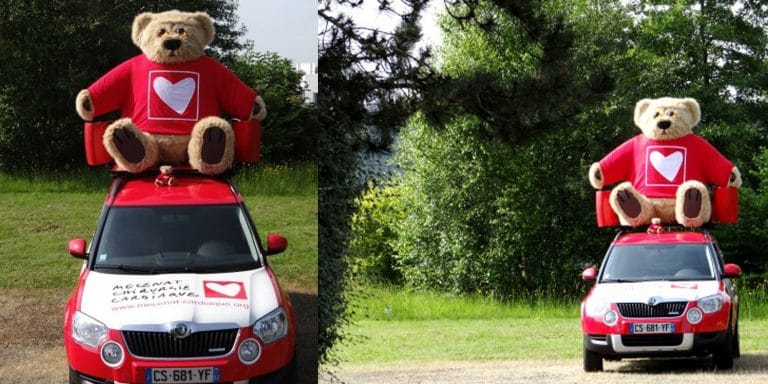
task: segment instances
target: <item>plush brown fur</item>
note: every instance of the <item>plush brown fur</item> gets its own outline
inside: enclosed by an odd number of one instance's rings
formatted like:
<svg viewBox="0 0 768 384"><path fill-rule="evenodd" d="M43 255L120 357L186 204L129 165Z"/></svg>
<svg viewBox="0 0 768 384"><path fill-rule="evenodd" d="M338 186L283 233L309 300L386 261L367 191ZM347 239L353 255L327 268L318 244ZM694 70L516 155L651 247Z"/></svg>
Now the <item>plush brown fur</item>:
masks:
<svg viewBox="0 0 768 384"><path fill-rule="evenodd" d="M103 137L103 144L109 154L112 156L119 168L132 173L139 173L157 164L159 157L159 147L156 140L151 134L143 132L133 124L130 118L122 118L109 125L106 130ZM135 137L139 138L145 150L145 156L140 162L134 163L129 161L118 151L114 142L113 135L117 129L126 129L132 132Z"/></svg>
<svg viewBox="0 0 768 384"><path fill-rule="evenodd" d="M234 132L232 127L226 120L213 116L203 119L195 125L191 135L188 147L188 152L190 164L195 168L206 174L215 174L223 172L230 167L234 159ZM222 157L221 161L215 164L207 164L202 159L201 153L203 145L203 137L207 129L212 127L221 128L225 134L226 149Z"/></svg>
<svg viewBox="0 0 768 384"><path fill-rule="evenodd" d="M231 125L223 119L216 117L207 117L197 122L190 135L154 135L142 132L128 119L122 119L115 122L108 127L103 138L104 145L107 151L115 160L119 167L134 173L141 172L160 163L177 164L189 162L192 167L203 173L210 174L220 173L231 167L234 157L234 135ZM215 29L211 18L205 13L200 12L192 13L173 10L161 13L142 13L135 17L132 28L132 40L150 60L160 63L175 64L195 60L203 55L205 47L211 43L215 36ZM207 164L201 159L202 133L210 126L220 127L225 133L227 147L221 161L216 164ZM146 154L144 159L136 163L131 163L120 154L113 141L114 129L126 128L137 132ZM76 98L76 111L86 122L94 119L90 93L84 89L79 92ZM261 120L265 118L267 111L263 99L259 95L256 100L251 119ZM169 39L180 40L179 49L171 50L164 48L164 42Z"/></svg>
<svg viewBox="0 0 768 384"><path fill-rule="evenodd" d="M709 221L711 216L711 204L708 190L706 186L700 182L691 180L682 184L678 187L675 199L653 198L648 198L638 193L632 185L628 182L621 183L612 190L609 201L611 206L619 218L621 224L635 227L649 224L652 218L657 217L661 219L663 223L678 223L688 227L698 227ZM656 140L672 140L682 137L691 133L694 126L700 121L701 113L698 102L691 98L673 98L666 97L657 99L642 99L636 105L634 115L634 121L646 137ZM686 217L683 206L686 193L692 189L699 190L702 202L700 211L696 217ZM618 202L619 192L627 192L636 198L640 205L640 214L634 219L624 212ZM592 163L588 175L589 182L596 189L602 189L604 185L600 163ZM738 168L734 167L731 172L732 176L728 186L739 188L742 182ZM665 130L658 128L657 122L662 119L670 121L671 125Z"/></svg>

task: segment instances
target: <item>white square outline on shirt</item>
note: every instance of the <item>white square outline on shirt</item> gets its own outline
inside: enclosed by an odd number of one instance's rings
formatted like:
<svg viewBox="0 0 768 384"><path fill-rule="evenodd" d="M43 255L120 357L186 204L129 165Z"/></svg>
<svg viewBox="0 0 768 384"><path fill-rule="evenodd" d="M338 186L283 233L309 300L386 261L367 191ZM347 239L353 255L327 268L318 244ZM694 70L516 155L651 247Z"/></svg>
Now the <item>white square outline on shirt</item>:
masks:
<svg viewBox="0 0 768 384"><path fill-rule="evenodd" d="M686 172L687 168L687 147L680 146L664 145L650 145L646 147L645 160L645 182L646 186L659 187L676 187L680 185L687 180L687 176ZM681 183L676 183L654 184L649 183L648 172L649 172L650 156L650 151L653 149L667 149L682 150L683 156L683 161L681 167L683 172L682 176L683 178Z"/></svg>
<svg viewBox="0 0 768 384"><path fill-rule="evenodd" d="M166 70L149 70L147 89L147 120L163 120L186 121L199 121L199 116L200 74L199 72ZM196 114L194 118L184 118L162 117L153 117L151 113L151 98L153 73L159 73L190 74L195 76L196 78L195 100Z"/></svg>

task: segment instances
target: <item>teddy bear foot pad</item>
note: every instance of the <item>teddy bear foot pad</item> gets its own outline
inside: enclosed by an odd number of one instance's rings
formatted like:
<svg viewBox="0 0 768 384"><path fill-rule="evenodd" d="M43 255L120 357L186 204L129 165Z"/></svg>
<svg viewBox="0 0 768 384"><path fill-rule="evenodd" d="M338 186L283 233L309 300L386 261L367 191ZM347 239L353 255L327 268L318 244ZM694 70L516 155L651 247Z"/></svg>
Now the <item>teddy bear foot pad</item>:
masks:
<svg viewBox="0 0 768 384"><path fill-rule="evenodd" d="M617 192L617 200L620 207L627 217L632 218L637 218L640 214L642 210L639 200L630 192L626 190L622 190Z"/></svg>
<svg viewBox="0 0 768 384"><path fill-rule="evenodd" d="M694 218L698 217L701 211L702 205L702 197L700 191L695 189L691 189L685 192L683 204L683 212L686 218Z"/></svg>
<svg viewBox="0 0 768 384"><path fill-rule="evenodd" d="M144 159L145 155L145 149L141 141L134 134L130 129L124 128L115 128L112 139L116 148L129 163L138 163Z"/></svg>
<svg viewBox="0 0 768 384"><path fill-rule="evenodd" d="M222 159L226 149L226 136L224 131L217 127L211 127L205 130L203 137L203 141L201 151L201 159L208 164L218 164Z"/></svg>

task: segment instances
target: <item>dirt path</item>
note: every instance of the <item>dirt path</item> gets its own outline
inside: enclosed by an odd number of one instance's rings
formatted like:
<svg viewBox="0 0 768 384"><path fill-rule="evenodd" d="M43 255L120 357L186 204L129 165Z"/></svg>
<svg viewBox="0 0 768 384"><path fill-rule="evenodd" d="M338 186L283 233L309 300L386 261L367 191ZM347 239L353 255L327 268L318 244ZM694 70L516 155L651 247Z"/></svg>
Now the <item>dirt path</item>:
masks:
<svg viewBox="0 0 768 384"><path fill-rule="evenodd" d="M656 361L644 360L635 360L605 363L605 373L586 373L582 371L581 360L546 361L530 360L519 361L435 363L415 364L403 364L383 366L368 365L364 366L342 366L320 371L319 384L367 384L402 383L435 384L458 383L472 384L563 383L595 384L610 383L635 384L663 383L678 384L737 383L741 384L756 383L768 383L768 352L765 353L748 353L737 359L734 370L729 372L713 372L709 359L680 359Z"/></svg>
<svg viewBox="0 0 768 384"><path fill-rule="evenodd" d="M31 291L12 289L0 289L0 384L20 384L67 383L68 371L63 343L62 330L64 307L71 290L47 290L39 289ZM296 291L288 288L297 318L297 338L296 353L299 384L313 384L317 382L317 293Z"/></svg>

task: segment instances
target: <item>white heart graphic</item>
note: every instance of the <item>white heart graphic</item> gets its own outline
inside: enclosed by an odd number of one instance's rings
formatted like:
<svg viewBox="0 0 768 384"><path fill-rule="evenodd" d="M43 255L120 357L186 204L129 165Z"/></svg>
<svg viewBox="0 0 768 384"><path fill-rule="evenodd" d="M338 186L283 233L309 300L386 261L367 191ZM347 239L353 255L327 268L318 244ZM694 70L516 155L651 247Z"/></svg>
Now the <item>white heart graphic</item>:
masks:
<svg viewBox="0 0 768 384"><path fill-rule="evenodd" d="M683 162L683 156L682 152L678 151L672 153L667 156L665 156L659 152L655 151L650 154L650 161L654 168L666 179L671 182L675 179L680 169Z"/></svg>
<svg viewBox="0 0 768 384"><path fill-rule="evenodd" d="M162 101L164 102L180 115L186 110L192 97L194 94L196 85L194 79L190 78L186 78L176 83L172 83L164 77L156 77L153 83L153 88Z"/></svg>
<svg viewBox="0 0 768 384"><path fill-rule="evenodd" d="M241 288L240 284L234 283L222 284L214 282L206 282L205 286L209 289L216 292L226 296L233 297L240 293Z"/></svg>

